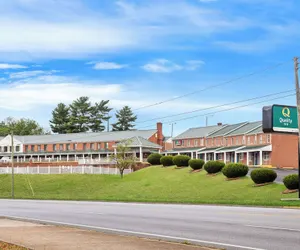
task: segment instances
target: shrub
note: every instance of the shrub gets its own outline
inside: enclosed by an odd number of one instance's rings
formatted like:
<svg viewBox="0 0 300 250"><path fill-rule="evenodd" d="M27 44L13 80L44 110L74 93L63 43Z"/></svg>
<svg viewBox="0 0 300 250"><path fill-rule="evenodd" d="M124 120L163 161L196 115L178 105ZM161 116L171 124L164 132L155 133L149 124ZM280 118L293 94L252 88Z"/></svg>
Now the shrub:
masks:
<svg viewBox="0 0 300 250"><path fill-rule="evenodd" d="M147 159L148 163L150 163L152 165L160 165L160 160L162 156L161 154L157 153L153 153L149 155Z"/></svg>
<svg viewBox="0 0 300 250"><path fill-rule="evenodd" d="M185 167L189 166L189 163L190 157L185 155L178 155L174 157L173 160L174 164L178 167Z"/></svg>
<svg viewBox="0 0 300 250"><path fill-rule="evenodd" d="M229 163L222 169L222 173L228 178L235 178L242 177L246 176L249 170L248 166L245 165L240 163Z"/></svg>
<svg viewBox="0 0 300 250"><path fill-rule="evenodd" d="M165 167L174 165L173 160L173 156L164 156L160 158L160 163Z"/></svg>
<svg viewBox="0 0 300 250"><path fill-rule="evenodd" d="M287 189L292 190L298 189L299 187L299 178L297 174L292 174L290 175L289 175L285 177L284 176L283 182Z"/></svg>
<svg viewBox="0 0 300 250"><path fill-rule="evenodd" d="M217 161L209 161L205 163L204 168L207 172L207 173L212 174L217 173L221 171L225 165L223 162Z"/></svg>
<svg viewBox="0 0 300 250"><path fill-rule="evenodd" d="M202 169L203 166L205 162L203 160L199 159L193 159L189 160L189 165L193 170L197 170Z"/></svg>
<svg viewBox="0 0 300 250"><path fill-rule="evenodd" d="M265 183L274 182L277 177L277 173L274 170L270 169L265 169L261 168L263 169L256 169L252 171L250 175L253 182L257 184L261 184Z"/></svg>

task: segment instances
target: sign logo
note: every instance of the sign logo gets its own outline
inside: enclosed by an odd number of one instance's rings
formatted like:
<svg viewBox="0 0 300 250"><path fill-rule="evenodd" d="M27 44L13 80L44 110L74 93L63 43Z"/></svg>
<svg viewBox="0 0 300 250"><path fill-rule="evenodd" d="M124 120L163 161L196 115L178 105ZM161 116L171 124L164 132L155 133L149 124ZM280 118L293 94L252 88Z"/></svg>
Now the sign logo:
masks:
<svg viewBox="0 0 300 250"><path fill-rule="evenodd" d="M284 107L282 110L282 115L286 118L290 118L290 113L291 113L289 108L288 107Z"/></svg>

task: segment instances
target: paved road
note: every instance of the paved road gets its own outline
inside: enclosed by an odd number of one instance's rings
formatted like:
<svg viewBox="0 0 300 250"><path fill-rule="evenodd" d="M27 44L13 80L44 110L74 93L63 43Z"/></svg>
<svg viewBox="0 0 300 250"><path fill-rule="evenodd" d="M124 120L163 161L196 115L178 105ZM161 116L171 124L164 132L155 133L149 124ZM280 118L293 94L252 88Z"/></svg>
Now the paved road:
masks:
<svg viewBox="0 0 300 250"><path fill-rule="evenodd" d="M278 169L274 169L277 173L277 179L275 181L279 183L282 183L283 182L283 178L288 175L293 174L298 174L298 170L286 170ZM250 170L248 174L249 177L251 172L251 171L257 168L250 168Z"/></svg>
<svg viewBox="0 0 300 250"><path fill-rule="evenodd" d="M146 237L150 237L179 241L186 241L202 245L230 249L265 249L274 250L293 249L298 250L300 245L300 210L292 209L259 208L191 205L175 205L120 203L88 202L39 201L5 200L0 200L0 216L8 216L38 220L46 222L75 226L102 231L107 231L122 234L132 234Z"/></svg>

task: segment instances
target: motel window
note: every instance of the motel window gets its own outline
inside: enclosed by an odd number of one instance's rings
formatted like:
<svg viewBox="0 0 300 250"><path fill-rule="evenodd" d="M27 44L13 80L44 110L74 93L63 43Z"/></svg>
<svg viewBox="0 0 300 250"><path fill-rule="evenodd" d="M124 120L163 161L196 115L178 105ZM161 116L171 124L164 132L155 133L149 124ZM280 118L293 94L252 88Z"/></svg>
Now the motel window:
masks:
<svg viewBox="0 0 300 250"><path fill-rule="evenodd" d="M200 140L200 145L203 146L204 146L204 139L202 137Z"/></svg>
<svg viewBox="0 0 300 250"><path fill-rule="evenodd" d="M63 151L63 144L60 144L59 146L59 150L62 151Z"/></svg>
<svg viewBox="0 0 300 250"><path fill-rule="evenodd" d="M234 145L234 138L231 138L231 145Z"/></svg>
<svg viewBox="0 0 300 250"><path fill-rule="evenodd" d="M267 137L267 143L271 143L271 135L268 134Z"/></svg>
<svg viewBox="0 0 300 250"><path fill-rule="evenodd" d="M41 151L41 145L38 145L37 147L38 151Z"/></svg>
<svg viewBox="0 0 300 250"><path fill-rule="evenodd" d="M108 147L108 142L105 142L104 145L105 149L109 148Z"/></svg>
<svg viewBox="0 0 300 250"><path fill-rule="evenodd" d="M262 144L263 140L262 135L260 135L259 143Z"/></svg>
<svg viewBox="0 0 300 250"><path fill-rule="evenodd" d="M213 147L214 144L214 140L216 140L212 138L211 142Z"/></svg>
<svg viewBox="0 0 300 250"><path fill-rule="evenodd" d="M94 147L94 143L91 143L90 145L90 149L94 150L95 148Z"/></svg>
<svg viewBox="0 0 300 250"><path fill-rule="evenodd" d="M74 143L73 146L73 150L76 150L77 148L77 143Z"/></svg>
<svg viewBox="0 0 300 250"><path fill-rule="evenodd" d="M16 152L19 152L20 150L20 146L16 146Z"/></svg>
<svg viewBox="0 0 300 250"><path fill-rule="evenodd" d="M269 152L263 152L263 160L268 161L269 159Z"/></svg>
<svg viewBox="0 0 300 250"><path fill-rule="evenodd" d="M2 152L2 146L0 146L0 152Z"/></svg>
<svg viewBox="0 0 300 250"><path fill-rule="evenodd" d="M240 138L236 137L236 145L239 145L239 139Z"/></svg>
<svg viewBox="0 0 300 250"><path fill-rule="evenodd" d="M83 150L86 150L86 143L84 143L83 146Z"/></svg>
<svg viewBox="0 0 300 250"><path fill-rule="evenodd" d="M191 141L189 139L187 142L187 146L190 146L191 145Z"/></svg>
<svg viewBox="0 0 300 250"><path fill-rule="evenodd" d="M255 135L254 140L254 144L257 144L257 135Z"/></svg>
<svg viewBox="0 0 300 250"><path fill-rule="evenodd" d="M226 137L225 141L225 145L226 147L228 143L228 139Z"/></svg>
<svg viewBox="0 0 300 250"><path fill-rule="evenodd" d="M195 146L198 146L198 140L195 140Z"/></svg>
<svg viewBox="0 0 300 250"><path fill-rule="evenodd" d="M44 147L44 151L47 151L47 145L45 143Z"/></svg>
<svg viewBox="0 0 300 250"><path fill-rule="evenodd" d="M247 140L247 144L250 144L250 137L248 137Z"/></svg>
<svg viewBox="0 0 300 250"><path fill-rule="evenodd" d="M25 145L25 152L28 152L28 145Z"/></svg>
<svg viewBox="0 0 300 250"><path fill-rule="evenodd" d="M31 151L34 151L34 145L31 145Z"/></svg>
<svg viewBox="0 0 300 250"><path fill-rule="evenodd" d="M244 153L241 153L239 158L240 162L242 159L243 161Z"/></svg>
<svg viewBox="0 0 300 250"><path fill-rule="evenodd" d="M53 151L56 151L56 144L53 144Z"/></svg>
<svg viewBox="0 0 300 250"><path fill-rule="evenodd" d="M245 136L243 136L242 140L242 144L245 144Z"/></svg>
<svg viewBox="0 0 300 250"><path fill-rule="evenodd" d="M101 143L98 143L98 149L101 149Z"/></svg>
<svg viewBox="0 0 300 250"><path fill-rule="evenodd" d="M70 144L66 144L66 150L69 151L70 149Z"/></svg>
<svg viewBox="0 0 300 250"><path fill-rule="evenodd" d="M4 146L4 152L8 152L8 147L6 146Z"/></svg>

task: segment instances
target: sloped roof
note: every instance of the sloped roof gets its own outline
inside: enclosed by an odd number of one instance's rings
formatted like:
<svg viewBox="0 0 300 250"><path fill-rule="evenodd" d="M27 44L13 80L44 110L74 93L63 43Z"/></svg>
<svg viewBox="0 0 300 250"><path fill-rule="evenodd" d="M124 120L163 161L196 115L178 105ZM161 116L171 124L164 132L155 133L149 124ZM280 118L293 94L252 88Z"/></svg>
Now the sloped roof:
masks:
<svg viewBox="0 0 300 250"><path fill-rule="evenodd" d="M242 123L235 124L229 125L228 125L219 130L215 132L212 132L207 138L217 137L219 136L223 136L232 131L233 133L233 131L241 126L243 126L243 124L248 124L244 122Z"/></svg>
<svg viewBox="0 0 300 250"><path fill-rule="evenodd" d="M262 125L258 127L257 128L252 130L253 131L250 131L247 133L248 135L253 134L263 133L262 126Z"/></svg>
<svg viewBox="0 0 300 250"><path fill-rule="evenodd" d="M129 141L130 141L130 145L128 146L132 147L136 147L151 148L162 148L161 146L155 143L151 142L144 138L140 136L135 136L126 140ZM120 142L117 144L121 144L124 142Z"/></svg>
<svg viewBox="0 0 300 250"><path fill-rule="evenodd" d="M256 121L258 122L250 122L243 126L227 134L226 136L241 135L245 134L253 130L262 125L262 122L260 121Z"/></svg>
<svg viewBox="0 0 300 250"><path fill-rule="evenodd" d="M213 132L218 130L218 129L222 128L222 126L218 126L217 125L213 126L201 127L191 128L174 138L174 140L179 139L200 138L205 137L209 134Z"/></svg>
<svg viewBox="0 0 300 250"><path fill-rule="evenodd" d="M100 132L77 133L67 134L63 134L41 135L19 136L13 136L18 140L23 143L28 144L47 144L56 143L79 142L101 142L116 141L120 141L132 138L132 137L137 136L148 139L157 132L157 130L134 130L130 131L122 131Z"/></svg>

